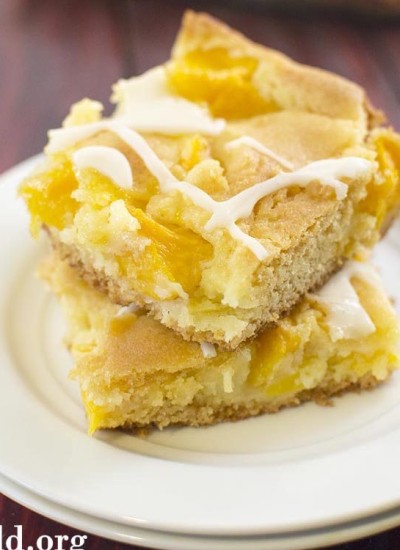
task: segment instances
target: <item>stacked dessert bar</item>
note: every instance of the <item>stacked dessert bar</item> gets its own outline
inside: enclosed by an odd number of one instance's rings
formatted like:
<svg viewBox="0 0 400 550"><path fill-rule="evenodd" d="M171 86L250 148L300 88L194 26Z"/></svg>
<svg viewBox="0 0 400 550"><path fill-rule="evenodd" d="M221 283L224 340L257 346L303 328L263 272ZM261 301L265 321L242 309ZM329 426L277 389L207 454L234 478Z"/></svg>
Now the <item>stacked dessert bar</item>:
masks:
<svg viewBox="0 0 400 550"><path fill-rule="evenodd" d="M136 77L118 82L113 89L114 115L104 118L101 104L87 98L73 106L61 129L50 130L44 163L22 183L21 191L31 215L31 229L35 237L43 228L52 243L52 253L39 270L59 298L69 324L67 342L76 363L71 374L79 382L91 433L101 428L212 424L224 420L235 420L311 400L322 404L343 391L370 388L383 381L400 365L398 320L376 272L368 262L370 250L390 225L400 205L400 137L385 124L384 116L373 108L361 87L333 74L296 63L280 53L257 45L206 14L186 13L169 62Z"/></svg>

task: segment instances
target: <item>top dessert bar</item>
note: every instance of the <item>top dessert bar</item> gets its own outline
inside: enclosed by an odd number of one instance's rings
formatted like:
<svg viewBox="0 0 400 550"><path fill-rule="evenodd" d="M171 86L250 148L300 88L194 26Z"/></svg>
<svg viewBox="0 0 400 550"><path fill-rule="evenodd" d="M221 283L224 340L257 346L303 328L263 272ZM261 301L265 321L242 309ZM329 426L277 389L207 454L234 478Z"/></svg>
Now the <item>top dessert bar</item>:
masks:
<svg viewBox="0 0 400 550"><path fill-rule="evenodd" d="M306 293L321 286L348 258L363 259L390 223L399 205L400 137L384 124L384 116L372 108L362 88L336 75L296 63L280 53L255 44L207 14L186 13L169 62L138 77L119 81L114 87L112 100L117 106L111 118L102 117L102 104L86 98L73 106L61 129L50 130L45 161L23 184L21 190L32 216L31 229L36 235L43 226L59 255L93 286L107 293L113 302L122 306L134 304L144 308L155 318L187 339L213 343L232 349L287 313Z"/></svg>

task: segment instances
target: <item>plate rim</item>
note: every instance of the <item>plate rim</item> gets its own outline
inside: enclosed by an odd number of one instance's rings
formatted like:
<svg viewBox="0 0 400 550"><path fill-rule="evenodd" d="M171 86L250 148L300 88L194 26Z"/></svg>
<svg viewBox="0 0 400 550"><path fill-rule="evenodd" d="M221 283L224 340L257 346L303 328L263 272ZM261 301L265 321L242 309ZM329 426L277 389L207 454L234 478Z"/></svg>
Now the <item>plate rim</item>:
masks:
<svg viewBox="0 0 400 550"><path fill-rule="evenodd" d="M139 544L146 547L169 550L208 550L212 542L214 550L227 550L237 543L242 545L244 541L242 537L218 537L218 538L162 532L145 529L141 532L140 528L106 521L84 513L73 510L47 500L24 487L0 474L0 492L17 503L49 519L76 529L84 530L92 535L127 544ZM261 550L286 550L289 543L292 550L319 548L334 544L338 544L356 540L363 537L375 535L400 525L400 507L383 514L368 518L363 523L357 522L332 526L333 530L326 533L320 530L316 532L292 533L283 534L282 539L274 538L268 540L269 536L251 537L246 540L247 550Z"/></svg>

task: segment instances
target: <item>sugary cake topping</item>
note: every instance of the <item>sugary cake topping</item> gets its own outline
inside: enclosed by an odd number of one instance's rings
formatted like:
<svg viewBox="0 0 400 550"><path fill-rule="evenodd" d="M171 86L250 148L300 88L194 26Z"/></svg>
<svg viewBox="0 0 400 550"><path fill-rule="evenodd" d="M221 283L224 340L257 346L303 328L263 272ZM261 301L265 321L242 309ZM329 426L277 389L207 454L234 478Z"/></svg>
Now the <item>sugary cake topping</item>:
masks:
<svg viewBox="0 0 400 550"><path fill-rule="evenodd" d="M226 149L233 149L242 145L250 147L258 152L271 158L280 164L284 168L290 171L294 169L294 165L270 149L265 146L257 140L249 136L243 136L233 140L226 144Z"/></svg>
<svg viewBox="0 0 400 550"><path fill-rule="evenodd" d="M162 133L177 134L190 131L199 131L204 121L204 128L209 122L217 134L224 127L217 119L213 127L211 117L207 112L186 100L181 104L179 98L171 98L165 90L161 91L160 77L164 78L162 68L158 68L141 77L120 83L117 88L114 96L122 102L113 118L78 126L58 129L49 131L49 143L45 152L52 153L68 148L100 131L107 130L115 134L140 156L147 168L159 182L160 190L165 193L178 191L189 198L195 204L212 214L205 227L207 232L219 228L226 229L234 239L240 241L253 252L260 262L268 256L268 252L259 241L242 231L237 225L237 221L250 215L257 202L264 197L280 189L294 185L305 187L316 180L322 185L333 187L338 200L342 200L347 195L347 185L340 180L344 178L364 177L372 173L372 163L366 159L355 157L347 157L317 161L289 173L285 172L254 185L225 201L216 201L201 189L190 183L178 180L158 157L145 140L136 130L144 130L144 121L149 117L147 131L155 131L153 124L153 104L165 107L157 107L159 128ZM77 150L72 157L77 170L89 167L93 168L109 177L117 184L125 187L134 182L134 176L128 168L126 158L118 151L115 155L105 148L90 147ZM272 152L254 140L257 145L247 139L244 143L267 152L271 157ZM182 119L186 116L192 126L183 130ZM186 104L193 105L193 113L189 116L190 107ZM155 92L151 92L151 85L155 86ZM176 107L172 100L179 102ZM195 120L199 123L195 130ZM136 110L141 113L136 117Z"/></svg>
<svg viewBox="0 0 400 550"><path fill-rule="evenodd" d="M239 240L253 252L259 260L265 259L268 253L259 241L243 232L235 223L239 219L250 215L255 205L260 199L273 192L291 185L298 185L304 188L313 181L318 181L323 185L327 185L333 187L339 200L345 198L348 186L338 179L343 177L352 178L370 173L372 169L372 163L359 157L347 157L317 161L291 173L282 173L249 188L225 201L216 201L201 189L189 183L177 180L149 146L143 137L133 130L114 120L105 120L100 122L81 127L56 130L50 135L50 143L49 152L54 152L72 145L77 142L100 130L109 130L115 133L139 155L151 173L157 178L162 192L169 192L178 191L190 198L193 203L212 213L210 220L206 224L205 229L210 231L218 227L226 228L233 238ZM126 174L126 164L120 156L114 156L112 166L107 167L105 175L111 174L117 163L121 164L114 174ZM92 155L91 166L104 174L104 168L103 161L97 163ZM85 155L84 148L74 154L74 159L79 152L78 163L81 155ZM80 130L79 138L75 130ZM111 178L117 183L115 175Z"/></svg>
<svg viewBox="0 0 400 550"><path fill-rule="evenodd" d="M100 146L90 146L77 150L73 155L73 162L76 169L81 170L87 168L93 168L100 172L122 188L127 189L131 189L133 185L133 179L130 165L126 157L118 150L112 147Z"/></svg>
<svg viewBox="0 0 400 550"><path fill-rule="evenodd" d="M350 261L326 283L318 293L313 296L317 301L327 306L328 310L327 319L330 335L333 341L344 339L354 339L363 337L374 332L376 328L370 317L363 307L351 283L351 279L355 277L359 278L379 288L382 286L381 280L375 269L370 264L366 264Z"/></svg>
<svg viewBox="0 0 400 550"><path fill-rule="evenodd" d="M280 189L294 185L305 187L315 180L322 184L334 188L338 200L345 199L347 192L347 185L338 178L352 178L369 174L371 170L371 163L364 159L356 157L344 157L337 159L331 159L316 161L290 173L282 173L252 186L244 190L227 200L218 203L211 218L206 225L206 229L210 230L219 227L229 227L239 219L250 215L256 203L262 198Z"/></svg>

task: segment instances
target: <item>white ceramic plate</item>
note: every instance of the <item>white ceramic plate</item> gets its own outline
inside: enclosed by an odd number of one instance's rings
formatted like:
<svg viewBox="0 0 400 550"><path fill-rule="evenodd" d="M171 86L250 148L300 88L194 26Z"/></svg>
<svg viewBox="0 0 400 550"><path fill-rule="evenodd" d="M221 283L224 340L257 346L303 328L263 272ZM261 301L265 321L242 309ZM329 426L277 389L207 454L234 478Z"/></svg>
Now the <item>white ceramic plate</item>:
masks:
<svg viewBox="0 0 400 550"><path fill-rule="evenodd" d="M21 200L16 199L16 185L35 161L28 161L3 176L0 186L0 429L1 438L0 472L49 501L89 515L137 528L193 535L230 536L280 535L299 530L319 529L372 516L400 505L400 477L397 472L400 456L400 376L396 374L389 383L373 392L342 397L332 409L309 404L274 415L202 429L173 429L155 433L145 440L117 432L104 433L94 439L87 436L85 419L76 387L66 379L71 360L62 345L63 324L55 301L33 274L43 247L32 242L28 233L28 218ZM399 244L400 228L397 224L379 248L376 256L391 295L399 299L400 251Z"/></svg>
<svg viewBox="0 0 400 550"><path fill-rule="evenodd" d="M253 537L222 537L194 536L160 532L106 521L71 510L47 500L19 485L0 475L0 491L21 504L56 521L66 524L82 532L86 532L128 544L167 550L230 550L283 550L289 549L294 550L317 548L363 537L394 527L400 523L400 508L364 520L313 531L289 533L281 536L277 535Z"/></svg>

